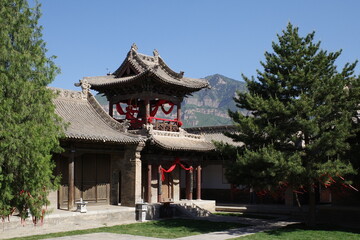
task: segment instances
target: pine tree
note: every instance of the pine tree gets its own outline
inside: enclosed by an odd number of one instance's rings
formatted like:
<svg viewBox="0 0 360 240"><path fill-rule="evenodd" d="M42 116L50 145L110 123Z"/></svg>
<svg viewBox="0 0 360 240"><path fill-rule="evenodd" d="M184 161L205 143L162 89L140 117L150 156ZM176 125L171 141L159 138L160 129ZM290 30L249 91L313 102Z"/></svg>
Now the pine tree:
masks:
<svg viewBox="0 0 360 240"><path fill-rule="evenodd" d="M54 164L51 159L51 153L60 150L59 140L62 130L59 117L54 114L55 109L52 100L54 93L45 87L52 81L59 71L51 58L47 58L45 44L42 39L41 28L37 23L40 16L40 6L36 3L35 8L30 8L26 0L1 0L0 5L0 142L0 216L4 217L10 215L16 208L24 220L28 215L28 209L36 220L43 215L42 208L48 204L47 196L50 190L56 189L56 182L53 173Z"/></svg>
<svg viewBox="0 0 360 240"><path fill-rule="evenodd" d="M313 224L315 220L315 188L319 182L327 182L330 177L341 176L355 172L350 163L344 156L349 147L347 140L351 135L352 118L357 104L353 92L355 88L350 87L357 80L354 76L354 69L357 63L346 64L340 72L336 68L335 62L342 52L328 52L320 48L320 42L314 43L315 32L308 34L304 37L299 36L298 28L289 23L281 35L277 35L279 41L272 44L273 53L265 52L265 62L261 62L264 71L257 71L257 80L243 76L249 91L244 93L238 92L235 101L238 108L250 110L251 115L245 116L238 112L228 111L238 129L238 134L226 134L236 141L245 143L238 151L237 161L227 171L227 176L230 182L237 184L246 184L258 188L276 187L285 184L296 189L301 188L306 190L309 194L309 214L308 223Z"/></svg>

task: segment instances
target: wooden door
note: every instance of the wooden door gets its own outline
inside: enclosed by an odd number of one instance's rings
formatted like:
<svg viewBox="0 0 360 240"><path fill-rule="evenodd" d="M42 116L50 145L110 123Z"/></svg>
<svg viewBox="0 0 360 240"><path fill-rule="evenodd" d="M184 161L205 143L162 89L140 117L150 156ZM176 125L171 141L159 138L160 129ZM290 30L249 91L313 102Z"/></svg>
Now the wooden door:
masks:
<svg viewBox="0 0 360 240"><path fill-rule="evenodd" d="M110 155L106 154L88 154L87 153L75 158L74 180L75 188L75 201L79 201L81 199L90 203L109 203L110 199ZM58 163L62 176L61 181L61 186L59 190L59 202L60 208L67 208L68 194L68 159L65 157L59 160Z"/></svg>
<svg viewBox="0 0 360 240"><path fill-rule="evenodd" d="M162 191L161 200L162 202L166 202L173 201L173 173L171 172L169 173L165 173L165 179L162 183Z"/></svg>
<svg viewBox="0 0 360 240"><path fill-rule="evenodd" d="M82 158L82 197L84 201L93 202L97 202L96 186L97 184L97 164L96 154L84 154Z"/></svg>
<svg viewBox="0 0 360 240"><path fill-rule="evenodd" d="M96 157L96 199L98 203L103 202L109 202L110 181L110 155L102 154L97 154Z"/></svg>

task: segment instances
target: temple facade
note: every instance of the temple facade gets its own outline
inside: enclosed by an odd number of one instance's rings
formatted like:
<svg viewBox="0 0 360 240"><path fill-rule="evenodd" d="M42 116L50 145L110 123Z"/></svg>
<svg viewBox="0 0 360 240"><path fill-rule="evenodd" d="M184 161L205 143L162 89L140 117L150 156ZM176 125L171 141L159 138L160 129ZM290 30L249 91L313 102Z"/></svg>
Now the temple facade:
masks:
<svg viewBox="0 0 360 240"><path fill-rule="evenodd" d="M169 68L156 51L150 56L139 53L134 43L123 62L115 72L104 76L90 77L85 77L76 85L82 88L80 92L61 89L53 89L58 92L58 97L54 101L56 108L56 112L67 124L65 131L65 136L61 141L64 152L54 156L57 165L56 172L62 176L61 185L58 195L58 208L72 209L75 202L81 199L92 204L109 204L131 206L143 201L150 203L167 202L175 202L181 199L201 199L202 183L202 167L206 154L214 150L214 145L202 136L197 134L189 133L182 128L181 104L184 98L193 92L209 87L208 82L204 80L184 77L184 72L178 73ZM109 103L107 112L102 108L91 93L90 89L94 90L106 97Z"/></svg>

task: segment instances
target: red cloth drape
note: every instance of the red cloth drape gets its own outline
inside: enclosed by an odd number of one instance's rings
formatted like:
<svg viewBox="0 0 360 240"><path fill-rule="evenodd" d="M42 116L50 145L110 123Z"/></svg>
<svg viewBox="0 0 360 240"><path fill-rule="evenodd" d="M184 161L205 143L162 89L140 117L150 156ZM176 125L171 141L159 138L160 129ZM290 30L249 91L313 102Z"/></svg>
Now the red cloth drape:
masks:
<svg viewBox="0 0 360 240"><path fill-rule="evenodd" d="M174 164L168 169L167 170L161 167L160 170L161 168L162 177L162 181L166 180L165 179L165 173L164 175L165 171L167 173L171 172L175 169L177 165L180 165L180 167L187 171L193 170L193 167L186 168L182 163L181 163L179 158L176 158Z"/></svg>
<svg viewBox="0 0 360 240"><path fill-rule="evenodd" d="M152 108L150 112L150 116L153 117L155 116L157 112L159 107L161 107L162 111L167 115L171 113L174 107L174 103L173 103L169 101L160 99L156 103ZM163 105L165 104L169 104L170 106L171 107L167 110L165 109Z"/></svg>
<svg viewBox="0 0 360 240"><path fill-rule="evenodd" d="M116 109L119 114L121 115L125 115L126 114L123 110L120 104L121 103L117 103L116 105Z"/></svg>
<svg viewBox="0 0 360 240"><path fill-rule="evenodd" d="M171 113L174 107L174 103L173 103L169 101L164 102L170 105L170 107L167 111L164 107L162 103L161 107L162 111L167 115Z"/></svg>
<svg viewBox="0 0 360 240"><path fill-rule="evenodd" d="M137 106L131 105L131 104L126 107L126 112L123 110L120 104L121 103L117 103L116 105L116 109L119 114L122 115L126 115L126 119L135 119L135 118L134 114L139 112L139 109L138 111Z"/></svg>

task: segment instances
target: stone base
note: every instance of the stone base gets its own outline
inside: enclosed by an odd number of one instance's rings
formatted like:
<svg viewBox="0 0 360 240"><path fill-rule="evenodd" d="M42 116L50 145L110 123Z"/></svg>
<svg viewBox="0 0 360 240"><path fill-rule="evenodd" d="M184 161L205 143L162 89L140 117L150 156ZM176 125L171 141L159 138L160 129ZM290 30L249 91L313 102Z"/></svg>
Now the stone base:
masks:
<svg viewBox="0 0 360 240"><path fill-rule="evenodd" d="M55 232L59 232L76 230L94 228L124 224L137 222L135 220L135 208L130 207L114 206L105 205L101 206L88 206L87 213L72 212L61 210L56 210L45 217L43 225L39 222L35 227L31 219L27 219L23 225L22 225L19 217L15 216L10 217L10 222L6 220L1 224L2 229L0 231L0 239L43 234Z"/></svg>
<svg viewBox="0 0 360 240"><path fill-rule="evenodd" d="M191 204L192 203L212 213L216 212L215 211L216 201L214 200L189 200L183 199L178 202L174 202L179 204L183 203L187 203Z"/></svg>

